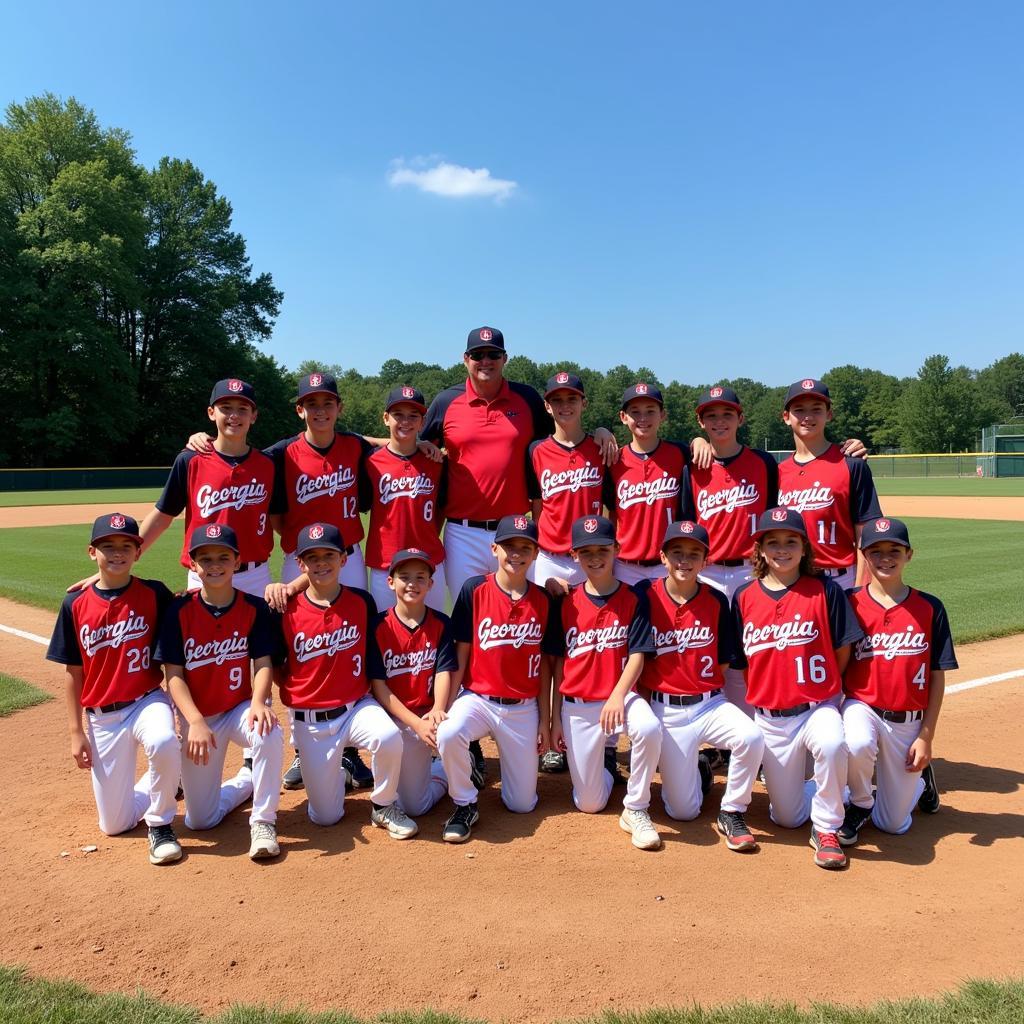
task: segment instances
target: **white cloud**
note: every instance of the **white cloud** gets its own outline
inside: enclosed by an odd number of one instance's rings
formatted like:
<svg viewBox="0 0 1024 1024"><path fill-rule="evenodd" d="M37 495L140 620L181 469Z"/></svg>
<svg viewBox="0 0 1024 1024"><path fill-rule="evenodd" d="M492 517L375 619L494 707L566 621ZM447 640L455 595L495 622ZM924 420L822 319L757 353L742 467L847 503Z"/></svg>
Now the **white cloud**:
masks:
<svg viewBox="0 0 1024 1024"><path fill-rule="evenodd" d="M467 197L488 197L500 202L508 198L518 186L517 181L493 178L488 168L472 169L440 160L432 166L421 169L413 169L425 165L423 158L414 158L409 167L404 160L394 161L388 176L388 182L393 187L411 185L422 191L448 197L460 198Z"/></svg>

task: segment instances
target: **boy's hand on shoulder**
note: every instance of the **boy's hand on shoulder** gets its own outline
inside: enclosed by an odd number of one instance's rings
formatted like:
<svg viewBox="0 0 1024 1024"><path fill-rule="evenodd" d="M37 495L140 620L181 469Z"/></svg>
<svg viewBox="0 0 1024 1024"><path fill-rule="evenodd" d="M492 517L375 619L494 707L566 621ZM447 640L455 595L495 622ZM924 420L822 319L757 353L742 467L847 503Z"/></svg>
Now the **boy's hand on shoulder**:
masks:
<svg viewBox="0 0 1024 1024"><path fill-rule="evenodd" d="M847 457L865 459L869 456L866 447L860 439L852 438L839 443L839 447L842 454Z"/></svg>
<svg viewBox="0 0 1024 1024"><path fill-rule="evenodd" d="M100 580L99 572L76 582L67 587L66 593L73 593L81 591L91 586Z"/></svg>
<svg viewBox="0 0 1024 1024"><path fill-rule="evenodd" d="M211 452L214 450L212 438L204 432L197 432L190 436L186 444L186 449L201 453Z"/></svg>
<svg viewBox="0 0 1024 1024"><path fill-rule="evenodd" d="M71 754L78 768L83 769L90 769L92 766L92 751L88 738L81 729L71 735Z"/></svg>
<svg viewBox="0 0 1024 1024"><path fill-rule="evenodd" d="M698 468L703 470L710 468L713 462L714 456L713 448L705 438L697 436L692 439L690 447L692 463Z"/></svg>
<svg viewBox="0 0 1024 1024"><path fill-rule="evenodd" d="M600 716L601 729L608 735L621 729L624 721L624 700L613 695L606 702L602 708Z"/></svg>
<svg viewBox="0 0 1024 1024"><path fill-rule="evenodd" d="M273 582L268 584L265 590L264 599L273 611L281 613L285 611L290 594L286 584Z"/></svg>
<svg viewBox="0 0 1024 1024"><path fill-rule="evenodd" d="M550 577L544 584L544 588L550 597L557 599L565 597L569 592L570 587L568 581L559 577Z"/></svg>
<svg viewBox="0 0 1024 1024"><path fill-rule="evenodd" d="M187 755L196 765L207 765L209 760L209 750L216 747L216 739L206 722L203 720L194 725L189 724L189 737Z"/></svg>
<svg viewBox="0 0 1024 1024"><path fill-rule="evenodd" d="M911 772L919 772L924 770L930 763L932 759L932 746L930 740L919 737L911 744L906 756L906 771Z"/></svg>
<svg viewBox="0 0 1024 1024"><path fill-rule="evenodd" d="M441 449L431 442L426 440L418 440L417 447L419 451L433 461L439 463L443 461L443 454Z"/></svg>
<svg viewBox="0 0 1024 1024"><path fill-rule="evenodd" d="M250 706L246 719L248 727L255 730L259 736L268 735L278 724L277 717L271 708L264 704L254 701Z"/></svg>
<svg viewBox="0 0 1024 1024"><path fill-rule="evenodd" d="M617 441L611 431L604 427L599 427L594 432L593 436L595 441L598 445L605 465L608 466L614 465L618 458L619 448Z"/></svg>

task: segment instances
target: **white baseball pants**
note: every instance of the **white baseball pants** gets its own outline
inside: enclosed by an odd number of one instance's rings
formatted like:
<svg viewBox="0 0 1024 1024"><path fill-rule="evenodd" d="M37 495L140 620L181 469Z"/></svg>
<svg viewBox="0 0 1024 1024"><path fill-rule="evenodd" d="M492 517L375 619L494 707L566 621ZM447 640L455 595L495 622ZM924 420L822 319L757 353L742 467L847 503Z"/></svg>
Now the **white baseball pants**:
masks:
<svg viewBox="0 0 1024 1024"><path fill-rule="evenodd" d="M575 804L578 809L586 813L597 813L604 809L609 800L613 785L612 777L604 766L606 736L599 719L605 701L571 701L563 699L561 717ZM650 706L636 692L630 692L625 699L625 727L614 731L613 738L625 731L632 744L631 767L623 804L629 810L645 810L651 805L650 789L658 764L662 743L661 727Z"/></svg>
<svg viewBox="0 0 1024 1024"><path fill-rule="evenodd" d="M367 586L366 569L361 548L357 543L339 572L338 580L342 585L365 590ZM296 557L294 553L286 553L282 562L281 577L281 582L286 584L291 582L301 574ZM262 589L257 596L263 596Z"/></svg>
<svg viewBox="0 0 1024 1024"><path fill-rule="evenodd" d="M497 561L491 549L496 531L491 531L480 528L469 527L457 522L448 521L445 526L444 540L445 548L445 570L453 607L465 581L476 575L481 575L496 571Z"/></svg>
<svg viewBox="0 0 1024 1024"><path fill-rule="evenodd" d="M106 835L115 835L132 829L142 820L150 827L171 824L177 812L176 795L181 765L180 745L176 734L172 707L165 691L157 689L125 709L105 714L86 713L88 734L93 760L91 775L100 828ZM148 763L147 771L135 783L136 753L140 745L144 750Z"/></svg>
<svg viewBox="0 0 1024 1024"><path fill-rule="evenodd" d="M445 794L448 788L443 766L440 760L432 760L433 751L407 726L399 725L402 736L403 744L397 799L400 806L407 815L414 817L428 812Z"/></svg>
<svg viewBox="0 0 1024 1024"><path fill-rule="evenodd" d="M234 574L232 584L235 589L248 594L262 598L268 585L272 582L268 560L258 567ZM193 571L189 570L187 581L187 590L199 590L202 585L200 579Z"/></svg>
<svg viewBox="0 0 1024 1024"><path fill-rule="evenodd" d="M535 699L512 705L498 704L483 696L463 690L452 705L447 718L438 728L438 744L451 798L456 805L463 806L476 802L478 792L471 782L469 743L490 734L498 747L501 777L501 798L507 809L517 813L528 813L536 807L537 800L539 710Z"/></svg>
<svg viewBox="0 0 1024 1024"><path fill-rule="evenodd" d="M181 779L185 797L185 825L191 829L203 830L215 827L229 813L252 796L253 802L248 824L276 822L283 762L283 735L279 725L265 735L260 735L248 727L246 718L251 702L244 701L228 711L209 717L206 721L216 740L216 747L210 749L208 764L196 765L186 754L189 730L188 722L179 714L182 739L182 758ZM228 748L230 742L251 751L252 770L244 767L232 778L223 781L223 769Z"/></svg>
<svg viewBox="0 0 1024 1024"><path fill-rule="evenodd" d="M369 568L369 591L374 600L378 611L384 611L395 606L396 602L395 592L387 584L388 574L385 569ZM433 577L433 584L426 597L425 602L428 607L441 612L445 612L447 599L445 570L443 562L436 567Z"/></svg>
<svg viewBox="0 0 1024 1024"><path fill-rule="evenodd" d="M295 720L293 724L294 737L301 760L303 781L307 792L309 817L316 824L326 826L335 824L344 815L345 777L342 757L345 746L355 746L370 752L372 760L371 769L375 784L370 799L377 805L388 805L396 800L403 745L402 735L387 712L370 696L364 696L338 718L321 722Z"/></svg>
<svg viewBox="0 0 1024 1024"><path fill-rule="evenodd" d="M738 566L727 566L716 563L708 563L698 575L699 580L725 594L730 605L738 588L753 578L751 562L746 559L743 564ZM746 687L742 671L728 667L724 672L724 680L723 693L729 702L744 712L749 718L753 719L754 709L746 700Z"/></svg>
<svg viewBox="0 0 1024 1024"><path fill-rule="evenodd" d="M818 704L800 715L786 718L773 718L758 712L754 718L764 737L763 769L770 802L769 811L772 820L782 827L797 828L810 818L817 831L835 832L844 820L843 796L847 781L847 749L845 744L842 719L836 699ZM813 780L806 781L806 755L809 751L813 761Z"/></svg>
<svg viewBox="0 0 1024 1024"><path fill-rule="evenodd" d="M529 580L543 587L550 578L559 578L567 581L571 586L584 582L586 577L579 564L573 559L571 554L564 555L551 553L540 549L535 560L531 565L527 574Z"/></svg>
<svg viewBox="0 0 1024 1024"><path fill-rule="evenodd" d="M752 790L763 755L764 741L759 727L719 693L699 703L687 706L672 706L652 698L651 707L663 730L660 765L663 803L670 817L680 820L692 820L699 816L703 799L697 753L702 743L731 751L721 811L744 813L750 805Z"/></svg>
<svg viewBox="0 0 1024 1024"><path fill-rule="evenodd" d="M630 586L645 580L656 580L666 577L667 570L662 562L652 566L639 566L617 559L615 563L614 575L616 579Z"/></svg>
<svg viewBox="0 0 1024 1024"><path fill-rule="evenodd" d="M920 732L921 720L898 723L883 720L865 704L849 698L843 705L842 714L847 746L849 751L848 778L850 801L860 807L872 809L872 821L881 831L902 835L911 827L912 813L924 789L921 772L907 772L905 760L908 750ZM876 777L876 789L873 802L871 784L873 773Z"/></svg>

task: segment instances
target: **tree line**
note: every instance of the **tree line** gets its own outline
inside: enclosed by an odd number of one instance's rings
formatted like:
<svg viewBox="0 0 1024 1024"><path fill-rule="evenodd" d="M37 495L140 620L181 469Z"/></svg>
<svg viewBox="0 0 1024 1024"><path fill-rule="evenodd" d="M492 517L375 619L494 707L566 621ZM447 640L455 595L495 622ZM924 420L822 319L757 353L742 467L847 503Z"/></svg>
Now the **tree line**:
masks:
<svg viewBox="0 0 1024 1024"><path fill-rule="evenodd" d="M422 389L428 400L445 387L466 379L461 361L447 366L389 358L373 376L339 365L307 362L289 370L258 347L270 337L284 297L268 272L254 271L242 236L232 229L232 205L191 161L164 156L153 169L138 163L126 130L102 127L94 113L76 101L47 94L9 105L0 132L0 466L168 464L189 434L204 424L210 384L221 377L240 376L254 383L261 406L253 442L266 445L299 429L292 404L298 376L316 370L335 372L344 398L344 428L379 436L384 397L392 386L406 382ZM860 436L872 450L939 451L973 450L981 427L1024 414L1024 355L1013 353L980 370L951 365L944 355L929 356L915 376L902 378L849 364L822 373L834 398L834 437ZM686 441L698 430L693 413L698 395L709 383L729 384L739 393L747 413L740 440L773 449L791 448L789 433L779 416L787 381L773 387L745 377L688 383L661 380L649 367L620 365L603 372L571 362L540 363L514 354L505 375L542 390L548 377L560 368L580 373L587 390L586 426L617 425L620 393L641 379L661 386L669 415L663 435Z"/></svg>

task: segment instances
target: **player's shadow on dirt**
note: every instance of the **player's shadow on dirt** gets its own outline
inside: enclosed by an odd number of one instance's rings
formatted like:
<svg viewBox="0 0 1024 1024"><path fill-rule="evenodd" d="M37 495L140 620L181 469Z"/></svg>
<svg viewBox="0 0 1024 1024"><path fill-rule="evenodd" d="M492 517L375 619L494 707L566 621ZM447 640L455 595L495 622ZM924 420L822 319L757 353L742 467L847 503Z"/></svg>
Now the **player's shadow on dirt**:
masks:
<svg viewBox="0 0 1024 1024"><path fill-rule="evenodd" d="M941 758L936 758L933 763L940 792L946 789L953 792L984 792L1010 794L1016 792L1024 783L1024 773L1016 770L967 762L951 761Z"/></svg>

